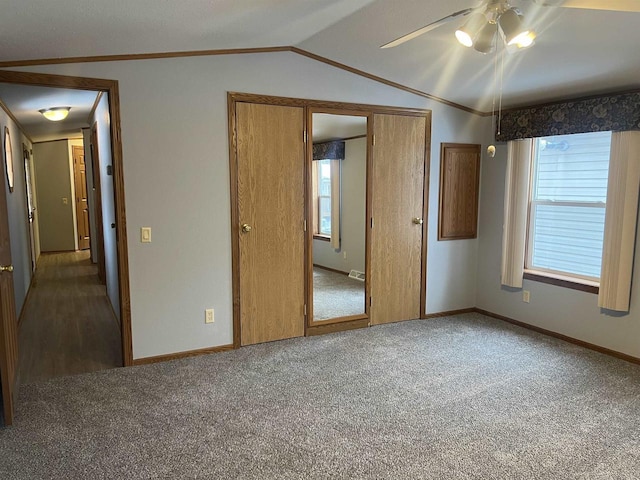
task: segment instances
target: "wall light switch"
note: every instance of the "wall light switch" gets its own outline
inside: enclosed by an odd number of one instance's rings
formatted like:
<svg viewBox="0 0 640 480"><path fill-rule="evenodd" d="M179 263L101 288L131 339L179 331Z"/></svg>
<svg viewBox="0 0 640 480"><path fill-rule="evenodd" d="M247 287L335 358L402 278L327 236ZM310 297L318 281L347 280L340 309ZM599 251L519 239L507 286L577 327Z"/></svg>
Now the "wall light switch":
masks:
<svg viewBox="0 0 640 480"><path fill-rule="evenodd" d="M205 323L209 324L210 323L214 323L214 309L206 309L205 312Z"/></svg>
<svg viewBox="0 0 640 480"><path fill-rule="evenodd" d="M151 243L151 227L141 227L141 242L144 243Z"/></svg>
<svg viewBox="0 0 640 480"><path fill-rule="evenodd" d="M525 290L523 290L523 302L528 303L530 302L530 292Z"/></svg>

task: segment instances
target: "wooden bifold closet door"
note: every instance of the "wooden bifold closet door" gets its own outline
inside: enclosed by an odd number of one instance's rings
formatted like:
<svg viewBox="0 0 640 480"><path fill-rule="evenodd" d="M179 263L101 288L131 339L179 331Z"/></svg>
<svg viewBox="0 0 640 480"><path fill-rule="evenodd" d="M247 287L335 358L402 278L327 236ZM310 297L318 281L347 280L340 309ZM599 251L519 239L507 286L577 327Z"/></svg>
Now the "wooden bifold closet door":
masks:
<svg viewBox="0 0 640 480"><path fill-rule="evenodd" d="M425 273L423 254L423 235L427 227L423 223L425 190L425 167L427 118L419 116L376 114L374 118L374 128L375 144L373 148L372 177L373 190L372 201L371 252L371 297L370 324L379 324L421 318L423 277Z"/></svg>
<svg viewBox="0 0 640 480"><path fill-rule="evenodd" d="M238 219L237 231L239 246L239 274L241 345L248 345L304 335L305 271L305 241L304 226L305 204L304 177L304 108L239 102L236 106Z"/></svg>

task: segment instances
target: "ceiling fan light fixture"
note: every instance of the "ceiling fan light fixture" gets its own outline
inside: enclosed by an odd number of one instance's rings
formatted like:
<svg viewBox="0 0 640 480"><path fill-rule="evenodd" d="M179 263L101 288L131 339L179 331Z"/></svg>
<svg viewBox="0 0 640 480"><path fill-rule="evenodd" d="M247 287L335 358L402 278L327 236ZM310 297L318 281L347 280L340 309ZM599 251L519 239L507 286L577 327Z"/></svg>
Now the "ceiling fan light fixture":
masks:
<svg viewBox="0 0 640 480"><path fill-rule="evenodd" d="M493 52L495 48L495 38L497 34L497 25L494 23L487 22L477 35L474 42L473 46L475 50L479 52L484 54L488 54Z"/></svg>
<svg viewBox="0 0 640 480"><path fill-rule="evenodd" d="M514 8L510 8L500 15L498 22L503 35L505 42L508 46L517 44L524 39L532 32L523 26L522 18Z"/></svg>
<svg viewBox="0 0 640 480"><path fill-rule="evenodd" d="M67 117L71 107L53 107L55 108L44 109L38 110L47 120L54 121L59 121L63 120Z"/></svg>
<svg viewBox="0 0 640 480"><path fill-rule="evenodd" d="M527 35L519 36L517 41L516 44L518 48L523 49L523 48L527 48L533 45L536 37L536 33L534 31L530 31L525 34Z"/></svg>
<svg viewBox="0 0 640 480"><path fill-rule="evenodd" d="M475 37L483 26L487 21L485 16L479 12L475 14L471 15L467 22L462 26L456 30L455 35L457 39L463 46L468 47L473 46L474 40Z"/></svg>

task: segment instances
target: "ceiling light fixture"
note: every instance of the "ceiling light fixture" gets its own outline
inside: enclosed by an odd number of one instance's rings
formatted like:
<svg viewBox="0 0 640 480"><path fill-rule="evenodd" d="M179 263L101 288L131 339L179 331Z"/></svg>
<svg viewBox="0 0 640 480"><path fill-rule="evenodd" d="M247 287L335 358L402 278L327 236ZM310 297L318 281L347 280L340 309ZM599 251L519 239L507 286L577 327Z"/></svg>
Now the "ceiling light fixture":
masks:
<svg viewBox="0 0 640 480"><path fill-rule="evenodd" d="M68 115L71 107L53 107L55 108L42 109L38 111L47 119L51 121L59 121L64 120Z"/></svg>
<svg viewBox="0 0 640 480"><path fill-rule="evenodd" d="M508 2L496 1L488 4L484 13L473 14L466 23L455 32L456 37L460 43L466 47L472 47L477 51L484 54L493 52L498 34L502 37L505 45L515 50L526 48L533 45L536 35L534 31L524 26L523 17L518 9L510 6Z"/></svg>
<svg viewBox="0 0 640 480"><path fill-rule="evenodd" d="M528 29L524 28L521 17L514 8L510 8L499 16L498 23L503 34L505 43L509 46L519 44L521 39L524 39L530 32Z"/></svg>
<svg viewBox="0 0 640 480"><path fill-rule="evenodd" d="M469 19L462 26L456 30L455 35L458 41L463 45L467 47L472 47L474 40L480 30L487 21L485 16L479 12L471 15Z"/></svg>

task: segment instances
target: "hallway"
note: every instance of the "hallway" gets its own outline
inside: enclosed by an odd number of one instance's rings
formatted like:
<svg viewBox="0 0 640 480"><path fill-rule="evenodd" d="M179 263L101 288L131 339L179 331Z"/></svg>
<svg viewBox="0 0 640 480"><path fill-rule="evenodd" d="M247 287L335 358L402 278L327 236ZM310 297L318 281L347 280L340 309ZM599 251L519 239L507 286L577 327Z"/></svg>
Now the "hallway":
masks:
<svg viewBox="0 0 640 480"><path fill-rule="evenodd" d="M32 290L25 307L24 317L19 332L19 370L20 382L24 384L45 380L53 377L91 372L121 366L122 362L120 331L106 295L106 287L99 282L96 265L91 263L89 250L79 252L59 253L44 253L40 257Z"/></svg>

